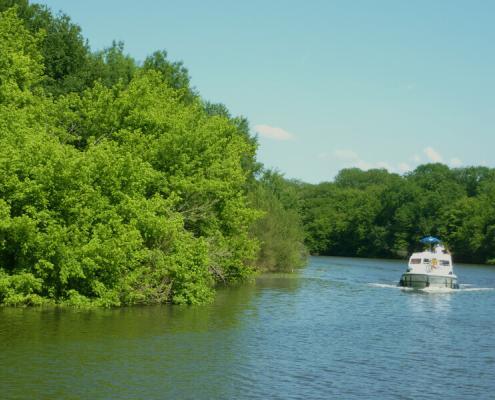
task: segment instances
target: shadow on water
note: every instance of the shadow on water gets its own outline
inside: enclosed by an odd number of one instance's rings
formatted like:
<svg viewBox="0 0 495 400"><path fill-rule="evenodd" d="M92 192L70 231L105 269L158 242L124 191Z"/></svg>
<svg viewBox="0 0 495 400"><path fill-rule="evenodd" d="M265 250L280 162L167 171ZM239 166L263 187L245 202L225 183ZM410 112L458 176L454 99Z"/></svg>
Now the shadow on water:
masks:
<svg viewBox="0 0 495 400"><path fill-rule="evenodd" d="M47 341L87 340L117 337L124 339L132 339L149 336L156 336L184 332L201 332L219 329L227 329L236 325L241 314L243 308L248 307L251 299L255 292L254 284L249 284L241 287L221 289L213 303L199 306L178 306L168 305L138 306L108 309L96 309L82 310L66 308L0 308L2 347L8 342L13 343L27 341Z"/></svg>
<svg viewBox="0 0 495 400"><path fill-rule="evenodd" d="M246 324L259 320L258 309L265 292L278 293L288 296L298 290L298 274L272 274L258 277L253 282L234 287L219 289L215 300L210 304L199 306L148 306L85 310L54 308L0 308L0 385L3 398L183 398L185 393L204 393L203 398L219 398L235 390L222 376L238 362L237 355L242 353L242 337Z"/></svg>
<svg viewBox="0 0 495 400"><path fill-rule="evenodd" d="M299 274L273 274L261 275L252 282L229 288L220 288L214 301L210 304L198 306L175 306L171 305L139 306L108 309L76 309L51 307L47 308L0 308L0 336L2 340L0 346L4 347L25 341L34 342L48 340L52 342L83 339L87 340L116 337L130 339L142 337L185 332L201 332L228 329L236 326L244 310L249 308L253 297L266 290L278 291L289 293L296 291L300 286Z"/></svg>

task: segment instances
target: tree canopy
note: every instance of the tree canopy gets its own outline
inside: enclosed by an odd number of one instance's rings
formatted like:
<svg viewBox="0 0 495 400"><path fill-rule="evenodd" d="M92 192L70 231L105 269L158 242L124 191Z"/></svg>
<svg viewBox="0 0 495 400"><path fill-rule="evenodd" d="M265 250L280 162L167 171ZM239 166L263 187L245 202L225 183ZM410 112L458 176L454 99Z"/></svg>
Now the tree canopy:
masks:
<svg viewBox="0 0 495 400"><path fill-rule="evenodd" d="M298 218L280 205L276 196L261 203L252 193L264 190L264 184L254 178L261 171L255 157L257 145L244 119L231 117L228 111L217 112L190 87L187 71L182 64L168 61L165 52L156 52L141 65L125 54L122 43L114 43L104 51L92 53L80 34L80 29L65 15L54 16L47 8L22 1L1 1L0 22L0 302L9 305L54 303L59 304L112 306L130 304L171 302L193 304L210 300L216 285L243 280L264 269L260 254L267 245L256 233L255 225L275 207L279 216L288 215L291 222ZM300 265L304 252L300 233L294 237L301 251L293 265ZM274 235L285 226L272 229Z"/></svg>
<svg viewBox="0 0 495 400"><path fill-rule="evenodd" d="M424 164L402 177L384 170L363 171L357 168L341 170L333 183L324 183L317 185L307 185L301 192L306 241L310 251L315 254L373 257L391 257L404 256L413 250L422 236L437 235L449 246L458 261L486 263L495 261L495 170L485 167L450 168L442 164Z"/></svg>

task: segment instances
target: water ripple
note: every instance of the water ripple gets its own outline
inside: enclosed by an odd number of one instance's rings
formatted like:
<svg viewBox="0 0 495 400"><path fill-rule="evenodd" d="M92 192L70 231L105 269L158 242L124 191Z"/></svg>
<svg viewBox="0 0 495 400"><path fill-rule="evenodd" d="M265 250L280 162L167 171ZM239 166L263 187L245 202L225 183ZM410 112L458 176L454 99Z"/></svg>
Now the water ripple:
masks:
<svg viewBox="0 0 495 400"><path fill-rule="evenodd" d="M495 305L495 271L489 268L457 267L456 271L462 284L460 289L447 292L432 292L400 289L395 285L404 267L401 262L315 257L301 274L261 276L255 284L222 291L213 304L200 307L149 307L83 312L0 309L0 383L2 399L32 398L103 399L111 398L128 399L358 399L369 398L392 399L489 399L495 392L495 350L493 345Z"/></svg>

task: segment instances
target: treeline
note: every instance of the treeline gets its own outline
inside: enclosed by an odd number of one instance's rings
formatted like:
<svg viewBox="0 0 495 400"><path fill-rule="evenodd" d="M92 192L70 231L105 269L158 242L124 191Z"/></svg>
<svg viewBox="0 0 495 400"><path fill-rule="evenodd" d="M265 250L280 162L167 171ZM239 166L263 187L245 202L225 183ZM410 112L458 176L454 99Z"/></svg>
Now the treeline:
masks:
<svg viewBox="0 0 495 400"><path fill-rule="evenodd" d="M0 305L51 304L111 306L170 302L192 304L211 300L216 286L246 279L258 271L289 271L304 265L307 249L313 254L370 257L403 257L415 249L420 236L439 235L453 252L456 261L495 263L495 170L484 167L450 168L441 164L425 164L403 176L382 170L342 169L334 181L314 185L285 179L278 173L266 170L256 159L257 140L250 133L247 119L231 116L225 105L208 103L191 85L187 69L179 62L170 62L165 51L157 51L140 63L125 53L123 43L114 43L102 51L92 52L79 27L63 14L54 15L47 7L20 0L0 0Z"/></svg>
<svg viewBox="0 0 495 400"><path fill-rule="evenodd" d="M310 185L295 182L300 194L300 208L303 216L307 244L312 254L370 257L403 257L417 248L419 239L426 235L437 235L444 241L453 253L456 261L479 263L495 263L495 169L484 167L451 168L441 164L425 164L402 176L382 170L345 169L340 172L332 183Z"/></svg>
<svg viewBox="0 0 495 400"><path fill-rule="evenodd" d="M168 61L166 51L158 51L140 63L125 53L122 43L114 43L104 51L92 52L77 26L65 14L54 15L48 8L22 0L0 0L0 303L8 305L35 304L99 305L106 306L173 302L191 304L204 302L211 298L217 285L243 280L260 270L288 270L301 266L305 258L304 238L300 215L293 205L299 201L299 196L288 188L280 174L264 170L256 159L257 140L251 136L245 118L232 117L223 105L207 103L191 86L188 72L181 63Z"/></svg>

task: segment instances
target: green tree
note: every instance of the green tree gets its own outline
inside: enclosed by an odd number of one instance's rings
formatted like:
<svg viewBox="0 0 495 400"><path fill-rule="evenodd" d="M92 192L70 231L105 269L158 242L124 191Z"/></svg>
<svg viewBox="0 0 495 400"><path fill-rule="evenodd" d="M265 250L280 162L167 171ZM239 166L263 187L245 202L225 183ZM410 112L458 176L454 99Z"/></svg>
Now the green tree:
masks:
<svg viewBox="0 0 495 400"><path fill-rule="evenodd" d="M40 41L39 49L44 61L44 67L45 73L43 81L43 85L47 91L56 95L73 91L80 91L88 82L88 66L89 46L83 38L79 26L71 22L70 18L63 13L55 17L45 5L31 4L26 0L0 0L0 11L11 9L15 10L27 29L36 36L41 32L44 39Z"/></svg>
<svg viewBox="0 0 495 400"><path fill-rule="evenodd" d="M299 207L299 199L296 184L285 180L282 175L273 171L265 171L261 177L253 186L249 193L251 201L254 207L263 213L262 217L255 222L251 229L252 235L260 241L260 249L256 262L256 266L263 271L291 271L304 265L307 255L304 243L304 232Z"/></svg>
<svg viewBox="0 0 495 400"><path fill-rule="evenodd" d="M175 89L185 91L192 98L194 94L190 89L190 78L187 70L184 66L182 62L172 62L168 60L166 50L157 51L146 58L143 64L143 69L146 71L153 70L159 72L163 80L167 85Z"/></svg>
<svg viewBox="0 0 495 400"><path fill-rule="evenodd" d="M445 241L459 261L488 262L494 259L494 194L495 181L494 170L484 167L472 167L452 169L443 164L424 164L404 176L389 173L384 170L362 171L356 168L343 170L337 175L334 183L326 183L302 187L304 225L307 233L306 243L313 253L335 255L404 257L415 249L420 238L426 235L438 235Z"/></svg>
<svg viewBox="0 0 495 400"><path fill-rule="evenodd" d="M210 299L216 284L244 279L256 271L258 239L252 236L251 227L260 214L251 204L247 192L255 172L249 167L254 165L256 146L242 121L229 116L209 114L198 97L184 102L183 88L174 88L164 78L162 70L139 68L133 70L134 63L123 55L123 46L115 45L101 57L102 65L115 67L115 75L96 74L98 80L79 91L61 92L55 97L45 96L42 87L43 80L42 33L32 34L17 16L18 10L10 9L0 15L0 94L0 217L0 302L9 305L52 303L110 306L154 302L197 303Z"/></svg>

